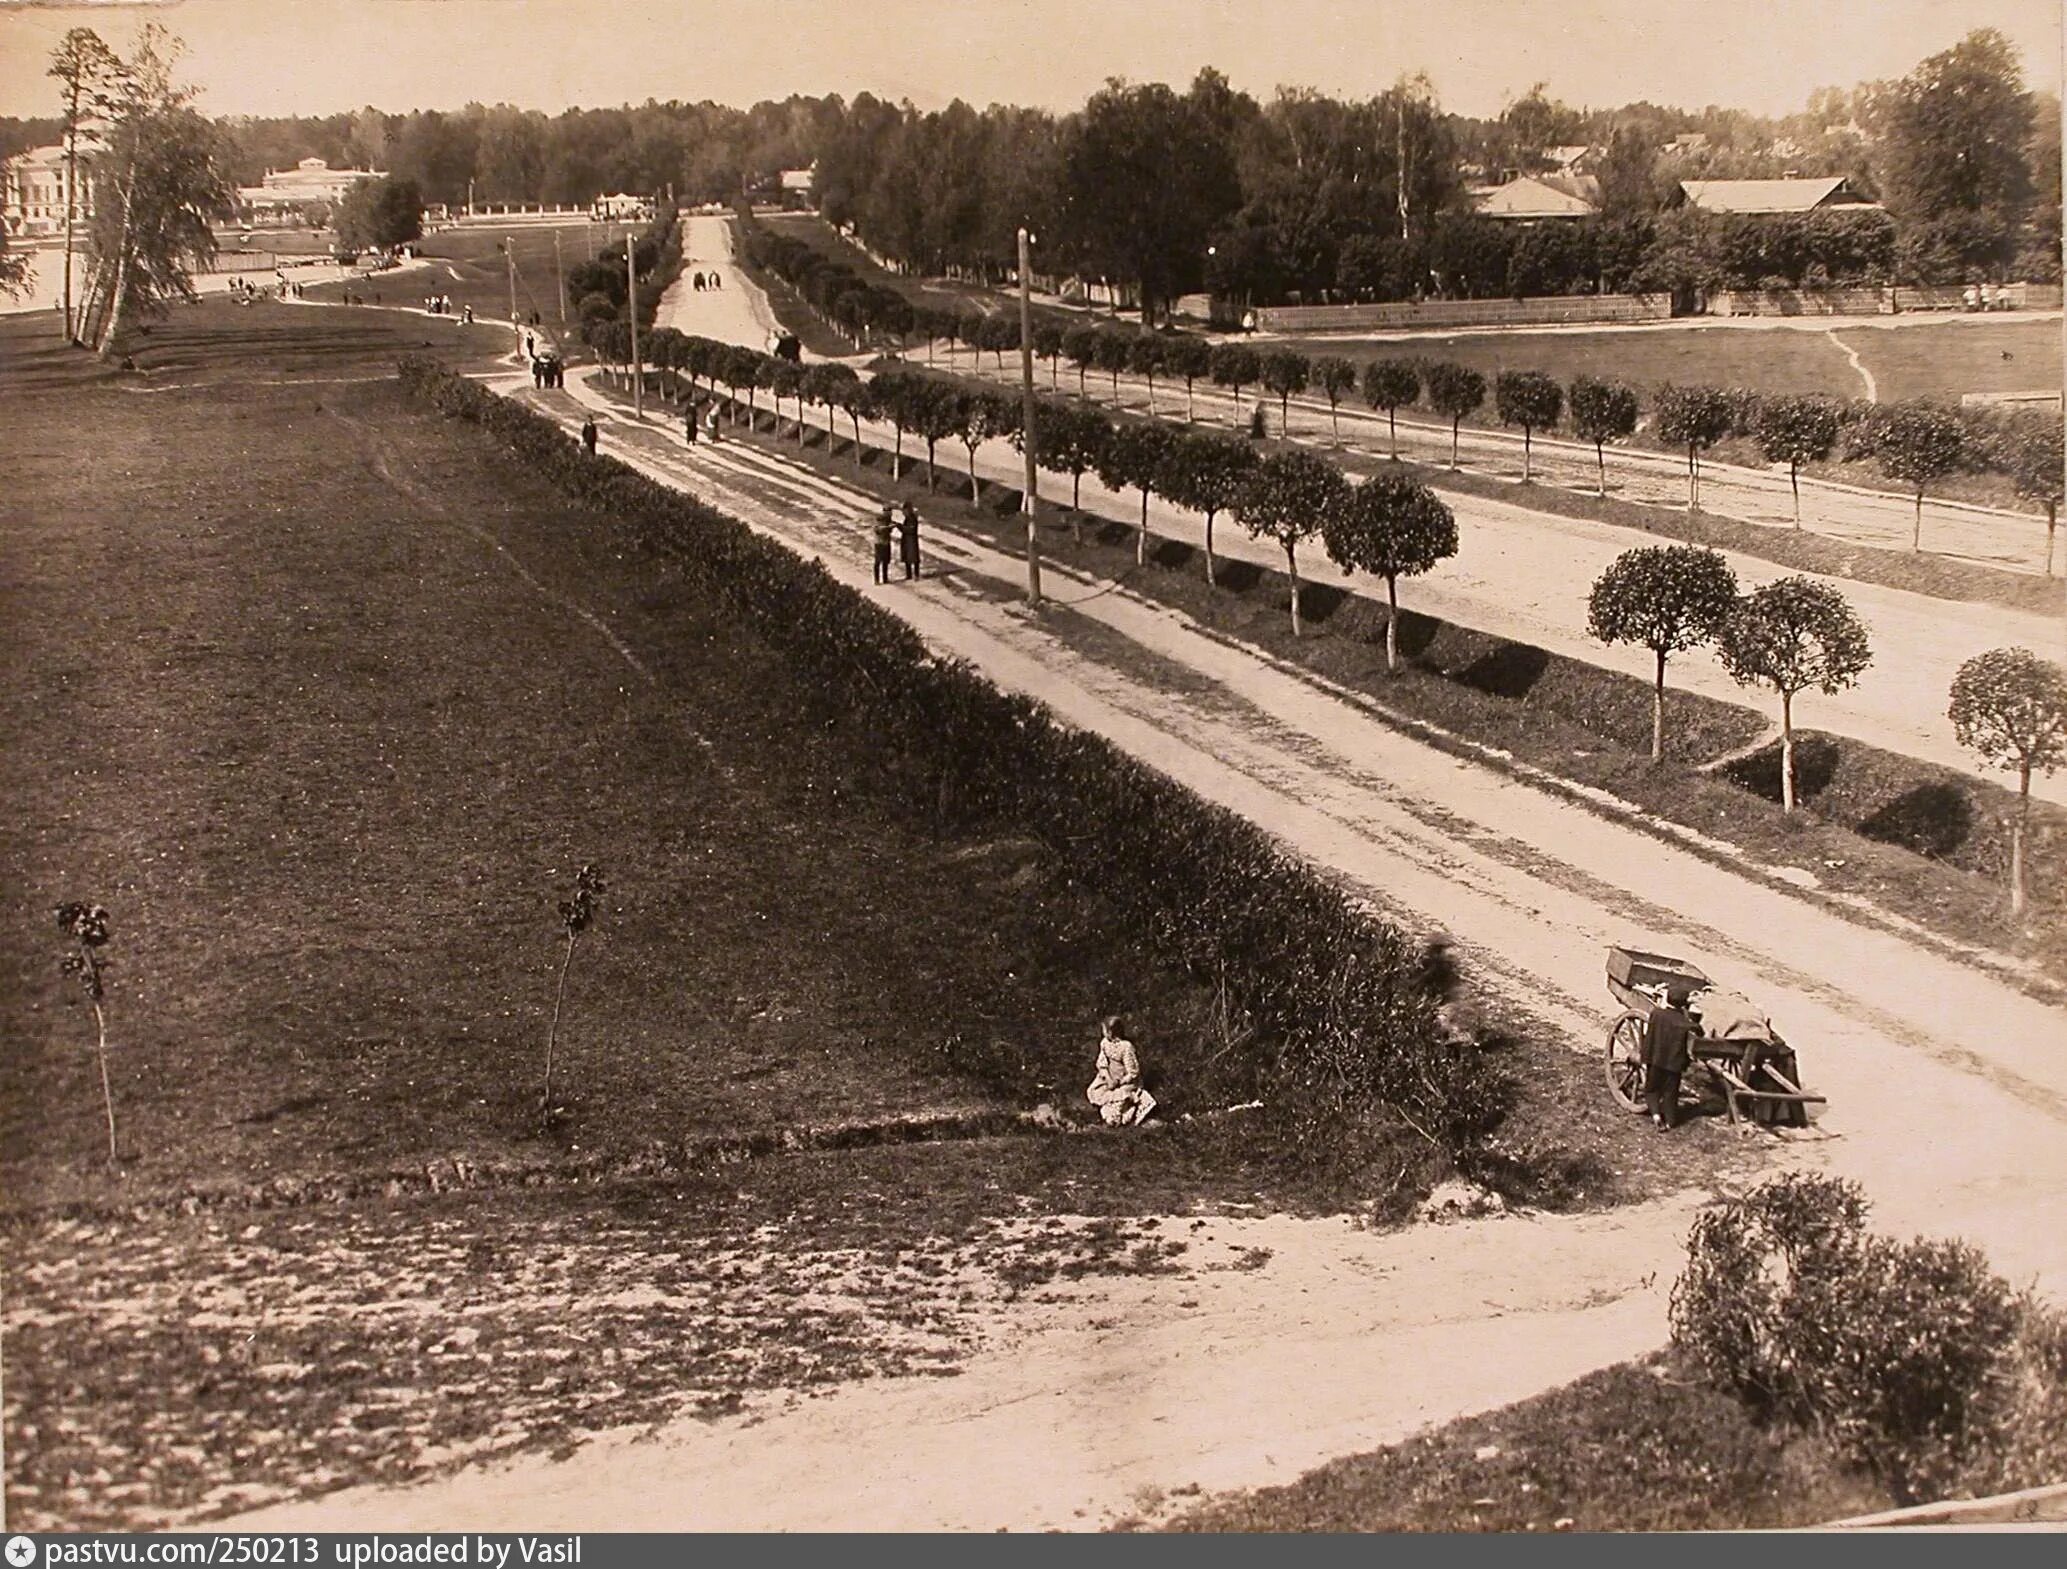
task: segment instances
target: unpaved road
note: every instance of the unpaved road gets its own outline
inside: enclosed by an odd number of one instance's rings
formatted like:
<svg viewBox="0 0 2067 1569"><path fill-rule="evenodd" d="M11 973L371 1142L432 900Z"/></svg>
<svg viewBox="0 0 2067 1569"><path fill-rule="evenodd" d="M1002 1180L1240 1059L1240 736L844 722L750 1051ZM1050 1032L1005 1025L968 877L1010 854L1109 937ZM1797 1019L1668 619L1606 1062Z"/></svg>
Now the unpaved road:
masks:
<svg viewBox="0 0 2067 1569"><path fill-rule="evenodd" d="M2042 573L2046 556L2046 532L2042 515L1926 498L1920 545L1935 553L2022 573ZM1908 550L1917 532L1913 499L1903 494L1806 478L1801 482L1802 526L1819 534L1885 549ZM1703 462L1699 504L1710 513L1783 530L1795 526L1792 495L1786 469ZM1686 505L1686 455L1610 445L1604 454L1610 494L1618 499L1677 508ZM1531 440L1533 479L1588 494L1596 493L1599 463L1591 444L1538 433ZM1520 484L1524 466L1521 432L1467 426L1458 435L1458 455L1469 469ZM1448 423L1417 409L1400 413L1397 429L1400 455L1436 465L1450 462L1452 433ZM1353 393L1337 412L1342 440L1375 456L1392 450L1387 420ZM1228 391L1202 384L1192 391L1196 414L1225 428L1243 425L1257 400L1256 389L1245 389L1239 405ZM1290 427L1294 440L1333 445L1336 428L1323 397L1304 395L1289 400ZM1012 381L1018 372L1010 354L1003 368L974 350L935 351L941 367ZM1713 324L1708 331L1825 331L1843 352L1845 335L1835 330L1771 320ZM1182 415L1187 407L1182 382L1158 381L1153 406L1165 416ZM1119 380L1123 406L1148 411L1151 392L1143 379L1123 373ZM1960 317L1852 330L1957 332L1966 324ZM1084 385L1094 401L1111 404L1111 377L1093 370ZM1262 396L1273 433L1280 431L1278 399ZM1325 338L1293 344L1316 355L1329 352ZM1061 367L1060 390L1076 391L1074 367ZM2022 314L2018 320L2059 320L2059 312ZM1415 353L1414 343L1402 341L1400 354Z"/></svg>
<svg viewBox="0 0 2067 1569"><path fill-rule="evenodd" d="M1622 551L1660 541L1635 531L1484 498L1450 494L1460 533L1459 554L1400 588L1408 608L1649 681L1653 658L1645 648L1600 645L1587 634L1587 601L1594 580ZM1963 661L1988 649L2019 645L2067 661L2067 619L1943 599L1846 579L1819 578L1846 596L1867 626L1875 660L1853 689L1839 694L1804 693L1796 700L1796 723L1892 750L2001 784L2010 778L1958 744L1946 713L1951 682ZM728 269L728 287L718 295L685 295L679 282L663 304L664 318L682 330L760 346L772 315L749 282ZM1667 678L1672 688L1757 708L1777 721L1777 698L1734 682L1711 649L1673 656ZM1282 569L1283 552L1223 517L1214 532L1217 553ZM1115 493L1087 473L1080 488L1086 509L1133 525L1140 517L1139 492ZM1384 582L1361 573L1345 578L1315 543L1301 555L1302 575L1383 599ZM1023 480L1023 458L999 440L978 449L975 469L985 479L1016 486ZM1158 500L1150 504L1151 530L1162 537L1203 544L1202 519ZM1788 575L1787 569L1751 555L1728 551L1729 561L1746 590ZM729 224L714 218L687 219L698 254L717 254L730 244ZM967 448L952 440L941 447L944 486L966 471ZM2034 779L2034 795L2067 805L2067 773ZM1067 495L1065 478L1043 475L1044 496ZM891 445L891 428L863 422L882 445ZM1164 388L1158 405L1168 414L1182 405ZM923 456L923 446L908 438L906 448Z"/></svg>
<svg viewBox="0 0 2067 1569"><path fill-rule="evenodd" d="M605 424L608 449L773 531L902 614L927 638L1254 820L1403 920L1453 931L1482 980L1518 999L1577 1051L1596 1053L1611 1010L1601 986L1602 947L1622 940L1687 952L1767 1004L1832 1103L1815 1133L1788 1141L1780 1157L1859 1178L1888 1229L1967 1235L2013 1277L2067 1293L2067 1015L1890 930L1865 929L1751 869L1735 870L1416 739L1355 703L1111 586L1054 578L1055 606L1033 614L1009 598L1019 562L936 530L930 574L919 583L866 588L864 496L734 441L685 452L669 428ZM762 1528L1087 1525L1125 1515L1156 1490L1279 1482L1324 1458L1538 1390L1659 1343L1688 1198L1590 1217L1501 1219L1377 1236L1337 1223L1262 1222L1226 1235L1274 1250L1262 1268L1111 1283L1007 1325L960 1377L859 1387L770 1416L680 1425L643 1444L606 1437L568 1458L486 1468L404 1491L360 1490L235 1521L256 1528L611 1526ZM527 396L572 422L584 405L577 392Z"/></svg>

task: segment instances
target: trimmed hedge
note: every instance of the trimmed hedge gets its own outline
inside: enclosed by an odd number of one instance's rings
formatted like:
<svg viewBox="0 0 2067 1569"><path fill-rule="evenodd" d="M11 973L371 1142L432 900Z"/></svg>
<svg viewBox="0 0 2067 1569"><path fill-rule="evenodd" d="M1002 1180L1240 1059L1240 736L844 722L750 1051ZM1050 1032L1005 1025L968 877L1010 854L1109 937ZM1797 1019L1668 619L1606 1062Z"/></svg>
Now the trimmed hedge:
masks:
<svg viewBox="0 0 2067 1569"><path fill-rule="evenodd" d="M869 716L868 743L944 821L1006 824L1043 842L1060 874L1092 885L1161 958L1220 985L1258 1028L1242 1051L1241 1077L1327 1141L1309 1149L1317 1159L1354 1151L1382 1109L1463 1165L1506 1114L1517 1086L1480 1045L1444 1027L1422 971L1418 946L1254 826L1129 758L1103 738L1063 726L1037 701L1004 693L964 662L933 657L915 632L884 609L730 516L652 481L610 457L589 457L550 421L421 356L400 363L404 388L441 413L477 424L572 496L610 512L731 611L833 706ZM1205 1045L1192 1043L1200 1059L1174 1068L1204 1073Z"/></svg>

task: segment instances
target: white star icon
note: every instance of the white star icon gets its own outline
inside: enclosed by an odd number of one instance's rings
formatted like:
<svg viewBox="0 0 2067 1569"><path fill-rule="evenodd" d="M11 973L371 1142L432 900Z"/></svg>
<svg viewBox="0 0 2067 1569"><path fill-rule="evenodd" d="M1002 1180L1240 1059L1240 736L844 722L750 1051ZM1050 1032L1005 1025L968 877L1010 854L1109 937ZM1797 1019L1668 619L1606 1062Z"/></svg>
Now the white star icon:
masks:
<svg viewBox="0 0 2067 1569"><path fill-rule="evenodd" d="M5 1550L7 1562L16 1569L25 1569L37 1558L37 1545L31 1538L21 1535L16 1535L9 1538Z"/></svg>

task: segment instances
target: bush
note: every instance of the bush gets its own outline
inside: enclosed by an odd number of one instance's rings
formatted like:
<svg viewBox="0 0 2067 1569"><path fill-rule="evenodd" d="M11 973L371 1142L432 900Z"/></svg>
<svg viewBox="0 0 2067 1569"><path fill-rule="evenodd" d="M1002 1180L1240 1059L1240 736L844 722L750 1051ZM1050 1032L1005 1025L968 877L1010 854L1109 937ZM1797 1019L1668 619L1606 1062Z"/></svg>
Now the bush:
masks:
<svg viewBox="0 0 2067 1569"><path fill-rule="evenodd" d="M2022 1371L2027 1385L2041 1385L2063 1349L2058 1322L2019 1297L1967 1243L1928 1240L1899 1242L1865 1231L1866 1203L1855 1184L1827 1177L1790 1173L1698 1218L1688 1240L1688 1265L1672 1290L1672 1341L1711 1381L1743 1398L1756 1412L1820 1432L1843 1454L1867 1467L1904 1502L1957 1486L1962 1476L2003 1469L2006 1457L2045 1449L2048 1434L2029 1430L2033 1408L2057 1421L2060 1403L2004 1394Z"/></svg>
<svg viewBox="0 0 2067 1569"><path fill-rule="evenodd" d="M892 614L738 521L605 457L587 459L553 422L415 355L401 364L404 387L433 409L478 424L576 498L605 510L793 664L833 713L867 713L867 744L906 801L929 802L940 825L1009 825L1044 842L1059 875L1097 888L1126 928L1145 933L1156 956L1225 988L1258 1030L1232 1062L1214 1065L1202 1040L1172 1070L1270 1099L1313 1135L1297 1143L1317 1163L1369 1140L1390 1114L1453 1161L1468 1161L1473 1143L1493 1128L1513 1092L1511 1077L1472 1043L1448 1037L1418 972L1416 947L1249 822L1209 804L1095 736L1064 728L1037 702L1004 693L963 663L932 658L917 634Z"/></svg>

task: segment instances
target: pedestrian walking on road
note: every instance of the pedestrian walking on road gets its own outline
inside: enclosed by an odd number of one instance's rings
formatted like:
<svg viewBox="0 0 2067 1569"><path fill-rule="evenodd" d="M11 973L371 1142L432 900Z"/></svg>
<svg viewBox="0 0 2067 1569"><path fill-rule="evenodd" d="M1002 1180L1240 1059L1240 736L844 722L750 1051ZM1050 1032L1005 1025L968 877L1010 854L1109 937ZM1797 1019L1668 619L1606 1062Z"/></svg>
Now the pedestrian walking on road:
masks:
<svg viewBox="0 0 2067 1569"><path fill-rule="evenodd" d="M523 353L527 359L536 359L533 335L528 331L523 334Z"/></svg>
<svg viewBox="0 0 2067 1569"><path fill-rule="evenodd" d="M887 502L882 505L874 524L874 583L887 584L890 580L891 549L893 526L893 513L891 505Z"/></svg>
<svg viewBox="0 0 2067 1569"><path fill-rule="evenodd" d="M696 405L692 405L685 414L684 425L685 444L692 447L697 443L698 409Z"/></svg>
<svg viewBox="0 0 2067 1569"><path fill-rule="evenodd" d="M586 418L581 429L580 438L587 455L592 457L596 454L598 439L598 431L593 418Z"/></svg>
<svg viewBox="0 0 2067 1569"><path fill-rule="evenodd" d="M919 514L908 499L903 505L900 523L900 553L904 579L911 580L921 576L921 564L919 540Z"/></svg>
<svg viewBox="0 0 2067 1569"><path fill-rule="evenodd" d="M1677 1125L1679 1092L1683 1074L1690 1063L1692 1043L1699 1031L1687 1010L1692 988L1682 979L1668 984L1664 1005L1653 1009L1645 1025L1643 1040L1646 1104L1654 1126L1667 1131Z"/></svg>

